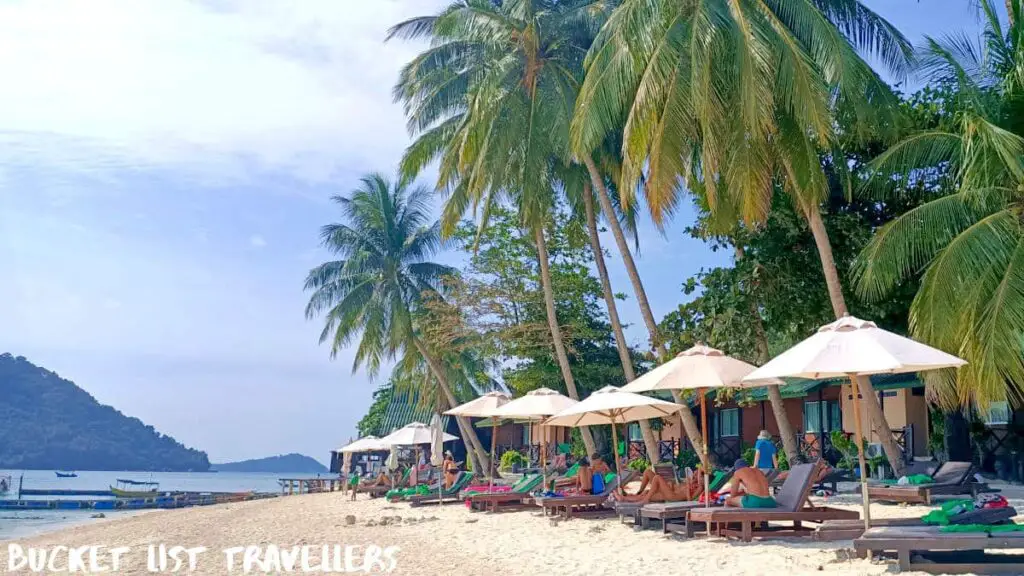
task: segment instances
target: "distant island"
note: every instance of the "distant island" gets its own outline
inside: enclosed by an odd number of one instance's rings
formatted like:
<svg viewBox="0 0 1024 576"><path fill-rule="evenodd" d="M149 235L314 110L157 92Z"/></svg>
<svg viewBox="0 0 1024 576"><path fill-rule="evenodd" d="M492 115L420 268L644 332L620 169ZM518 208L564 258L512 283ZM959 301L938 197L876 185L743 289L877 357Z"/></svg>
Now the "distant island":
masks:
<svg viewBox="0 0 1024 576"><path fill-rule="evenodd" d="M210 468L207 453L187 447L136 418L126 416L112 407L100 404L95 398L72 382L21 357L0 353L0 459L0 469L120 470L131 471L206 471Z"/></svg>
<svg viewBox="0 0 1024 576"><path fill-rule="evenodd" d="M217 463L211 465L211 470L222 472L282 473L327 473L328 469L323 464L311 457L295 453L228 463Z"/></svg>

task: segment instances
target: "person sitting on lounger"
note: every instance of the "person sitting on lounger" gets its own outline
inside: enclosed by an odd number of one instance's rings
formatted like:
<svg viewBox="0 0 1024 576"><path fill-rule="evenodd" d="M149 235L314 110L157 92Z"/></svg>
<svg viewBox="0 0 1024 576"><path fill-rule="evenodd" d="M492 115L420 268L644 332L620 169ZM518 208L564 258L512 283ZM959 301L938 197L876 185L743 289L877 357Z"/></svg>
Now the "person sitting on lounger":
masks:
<svg viewBox="0 0 1024 576"><path fill-rule="evenodd" d="M594 489L593 482L593 470L590 462L585 456L578 461L579 466L573 479L576 489L582 494L592 494Z"/></svg>
<svg viewBox="0 0 1024 576"><path fill-rule="evenodd" d="M734 464L734 470L731 482L731 494L725 501L725 506L743 508L773 508L777 505L770 493L770 486L766 476L760 469L750 467L744 459L740 458Z"/></svg>
<svg viewBox="0 0 1024 576"><path fill-rule="evenodd" d="M445 478L445 489L450 488L455 482L459 473L458 466L455 461L451 451L446 451L442 466Z"/></svg>
<svg viewBox="0 0 1024 576"><path fill-rule="evenodd" d="M604 475L612 472L611 468L603 460L600 455L595 453L596 454L591 455L590 462L590 466L592 474L599 474Z"/></svg>

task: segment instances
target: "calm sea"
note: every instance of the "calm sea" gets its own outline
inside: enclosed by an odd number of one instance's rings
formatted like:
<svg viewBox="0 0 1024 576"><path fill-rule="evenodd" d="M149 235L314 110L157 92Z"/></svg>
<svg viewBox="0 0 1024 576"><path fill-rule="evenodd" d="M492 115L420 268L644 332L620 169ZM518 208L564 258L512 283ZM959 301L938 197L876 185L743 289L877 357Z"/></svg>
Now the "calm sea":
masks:
<svg viewBox="0 0 1024 576"><path fill-rule="evenodd" d="M315 478L316 474L248 473L219 472L215 473L75 471L78 478L58 478L53 470L0 470L0 478L10 476L13 485L7 494L0 494L0 499L16 499L19 481L24 489L52 489L105 490L114 485L117 479L159 482L159 491L226 492L256 491L261 492L279 492L278 477ZM94 511L54 510L28 510L22 511L0 510L0 541L27 537L77 524L89 522ZM102 511L107 518L136 513L132 512ZM38 499L26 495L23 499Z"/></svg>

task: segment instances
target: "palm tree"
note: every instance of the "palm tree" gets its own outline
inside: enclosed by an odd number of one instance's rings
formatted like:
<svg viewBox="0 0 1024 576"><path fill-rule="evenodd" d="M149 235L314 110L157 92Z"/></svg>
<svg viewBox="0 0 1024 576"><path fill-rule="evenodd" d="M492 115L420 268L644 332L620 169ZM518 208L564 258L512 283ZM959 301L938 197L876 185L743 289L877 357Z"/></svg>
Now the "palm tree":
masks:
<svg viewBox="0 0 1024 576"><path fill-rule="evenodd" d="M911 54L907 41L890 24L856 0L825 0L780 3L773 0L678 2L671 0L625 0L604 25L588 54L587 75L577 103L571 137L574 153L585 159L611 133L624 126L620 191L627 206L646 168L645 197L656 223L662 222L680 201L680 181L704 188L712 211L724 204L736 205L745 222L763 221L770 206L774 180L779 179L806 218L817 245L835 314L842 317L847 309L819 206L829 188L819 155L838 146L836 110L851 118L851 136L867 135L879 125L891 124L897 98L857 52L871 53L899 76L904 73ZM865 401L893 467L902 470L899 452L869 382L864 379Z"/></svg>
<svg viewBox="0 0 1024 576"><path fill-rule="evenodd" d="M381 174L370 174L360 179L360 185L348 197L334 196L333 201L338 204L347 223L326 224L321 231L322 245L341 259L326 262L312 269L306 278L305 290L313 292L305 310L308 319L324 316L324 327L320 336L320 343L330 342L332 359L341 350L358 341L352 371L365 367L372 379L377 375L383 363L394 360L397 356L414 351L427 363L447 404L452 408L458 404L442 362L429 349L417 332L414 317L425 295L438 293L442 288L442 279L455 272L451 268L429 261L441 246L439 224L429 222L431 192L421 187L410 189L403 183L391 183ZM459 419L459 425L468 446L484 469L489 469L488 458L472 426L464 419Z"/></svg>
<svg viewBox="0 0 1024 576"><path fill-rule="evenodd" d="M980 44L961 34L939 39L928 37L919 51L918 63L929 84L944 89L947 120L934 128L907 136L872 162L876 177L867 183L876 189L890 190L893 183L901 184L922 179L946 178L950 193L908 212L881 229L860 257L858 291L867 298L880 299L907 278L925 271L910 312L910 328L915 337L965 358L969 364L955 373L928 375L944 405L950 408L972 405L983 408L992 402L1009 400L1018 405L1024 403L1024 361L1021 351L1024 328L1024 231L1020 218L1024 205L1024 101L1021 97L1024 86L1024 28L1019 17L1004 31L992 0L980 2L985 22ZM1010 0L1010 15L1020 15L1022 0Z"/></svg>
<svg viewBox="0 0 1024 576"><path fill-rule="evenodd" d="M569 124L586 50L587 27L604 4L590 0L459 0L436 16L417 18L395 25L388 37L429 38L432 45L404 68L394 94L405 104L411 132L417 136L403 160L403 174L414 175L434 159L440 159L438 188L450 192L443 211L443 230L448 233L470 208L480 210L480 226L487 226L488 206L507 201L519 211L523 227L535 238L548 319L555 354L569 395L579 398L555 312L544 229L550 217L558 181L557 170L569 162L568 145ZM582 433L588 452L597 450L588 430Z"/></svg>

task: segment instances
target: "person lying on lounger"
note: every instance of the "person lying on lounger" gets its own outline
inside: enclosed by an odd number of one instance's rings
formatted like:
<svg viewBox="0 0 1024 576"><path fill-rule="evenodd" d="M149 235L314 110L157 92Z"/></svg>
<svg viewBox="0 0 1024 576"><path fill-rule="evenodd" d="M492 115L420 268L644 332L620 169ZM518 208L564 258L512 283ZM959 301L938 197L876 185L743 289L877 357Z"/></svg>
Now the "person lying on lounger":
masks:
<svg viewBox="0 0 1024 576"><path fill-rule="evenodd" d="M636 494L628 495L619 495L616 499L621 502L635 502L642 503L688 501L692 500L699 494L701 478L696 474L681 482L669 482L655 472L653 468L648 468L643 474L641 485Z"/></svg>
<svg viewBox="0 0 1024 576"><path fill-rule="evenodd" d="M725 506L743 508L773 508L777 505L770 493L770 486L766 476L761 470L750 467L744 459L740 458L734 464L734 470L731 482L731 495L725 501Z"/></svg>

